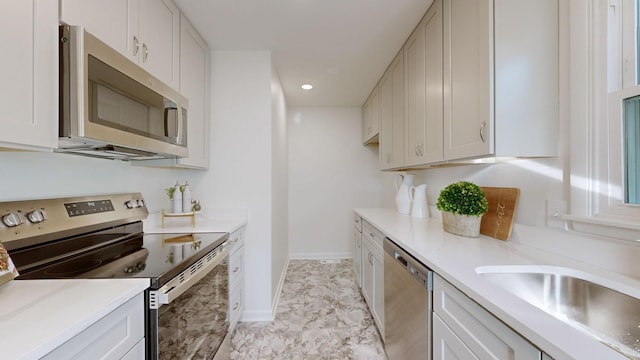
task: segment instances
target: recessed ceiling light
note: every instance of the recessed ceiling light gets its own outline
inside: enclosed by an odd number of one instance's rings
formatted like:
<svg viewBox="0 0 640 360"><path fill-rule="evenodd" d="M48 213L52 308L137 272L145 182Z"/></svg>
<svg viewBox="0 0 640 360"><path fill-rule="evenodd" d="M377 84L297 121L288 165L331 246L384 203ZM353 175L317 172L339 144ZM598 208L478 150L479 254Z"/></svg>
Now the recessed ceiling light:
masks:
<svg viewBox="0 0 640 360"><path fill-rule="evenodd" d="M305 84L301 85L301 87L303 90L309 90L313 89L313 85L309 84Z"/></svg>

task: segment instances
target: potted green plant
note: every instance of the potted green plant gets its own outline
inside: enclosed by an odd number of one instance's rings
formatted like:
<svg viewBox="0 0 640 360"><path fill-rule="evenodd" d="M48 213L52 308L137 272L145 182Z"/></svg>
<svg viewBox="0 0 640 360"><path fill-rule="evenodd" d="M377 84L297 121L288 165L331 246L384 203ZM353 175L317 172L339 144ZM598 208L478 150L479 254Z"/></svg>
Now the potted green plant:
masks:
<svg viewBox="0 0 640 360"><path fill-rule="evenodd" d="M446 231L455 234L468 237L475 237L479 236L481 219L488 209L488 202L484 193L480 187L473 183L466 181L460 181L449 185L441 191L436 204L437 208L442 212L443 228Z"/></svg>

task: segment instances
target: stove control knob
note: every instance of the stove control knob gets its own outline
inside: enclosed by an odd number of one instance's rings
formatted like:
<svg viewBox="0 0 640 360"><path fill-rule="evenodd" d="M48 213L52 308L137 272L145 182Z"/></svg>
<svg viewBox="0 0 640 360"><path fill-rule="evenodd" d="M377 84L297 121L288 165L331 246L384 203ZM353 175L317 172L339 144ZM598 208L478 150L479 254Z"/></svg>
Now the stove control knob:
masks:
<svg viewBox="0 0 640 360"><path fill-rule="evenodd" d="M145 205L143 200L142 199L138 199L140 200L137 200L137 207L144 207L144 205Z"/></svg>
<svg viewBox="0 0 640 360"><path fill-rule="evenodd" d="M131 209L138 206L135 200L129 200L125 202L125 206L129 209Z"/></svg>
<svg viewBox="0 0 640 360"><path fill-rule="evenodd" d="M27 214L27 217L31 223L39 223L44 221L48 219L46 211L43 209L37 209Z"/></svg>
<svg viewBox="0 0 640 360"><path fill-rule="evenodd" d="M2 220L5 225L9 227L14 227L20 225L24 223L24 218L20 212L12 212L2 217Z"/></svg>

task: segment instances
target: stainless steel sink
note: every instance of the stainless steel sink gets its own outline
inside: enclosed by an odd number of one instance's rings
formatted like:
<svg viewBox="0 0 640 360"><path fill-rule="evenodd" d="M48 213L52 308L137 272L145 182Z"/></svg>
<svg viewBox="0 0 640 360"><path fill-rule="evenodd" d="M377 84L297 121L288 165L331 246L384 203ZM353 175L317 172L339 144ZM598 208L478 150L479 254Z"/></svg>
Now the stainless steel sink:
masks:
<svg viewBox="0 0 640 360"><path fill-rule="evenodd" d="M476 272L493 283L564 322L593 336L601 342L634 359L640 359L640 300L595 282L595 277L569 268L549 266L488 266L476 268Z"/></svg>

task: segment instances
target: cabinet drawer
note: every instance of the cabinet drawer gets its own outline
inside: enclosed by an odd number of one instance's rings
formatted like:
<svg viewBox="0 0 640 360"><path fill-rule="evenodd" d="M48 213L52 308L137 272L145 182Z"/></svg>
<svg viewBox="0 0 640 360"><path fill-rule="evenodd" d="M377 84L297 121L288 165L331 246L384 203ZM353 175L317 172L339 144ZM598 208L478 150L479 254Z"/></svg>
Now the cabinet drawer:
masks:
<svg viewBox="0 0 640 360"><path fill-rule="evenodd" d="M355 229L359 232L362 232L362 224L363 220L362 219L359 215L355 214L354 215L354 225Z"/></svg>
<svg viewBox="0 0 640 360"><path fill-rule="evenodd" d="M433 359L463 359L476 360L478 359L460 339L456 334L452 332L450 328L440 319L438 315L433 315L433 330L434 334L433 347Z"/></svg>
<svg viewBox="0 0 640 360"><path fill-rule="evenodd" d="M244 290L242 284L236 284L236 286L231 289L229 296L229 314L231 332L234 329L244 309Z"/></svg>
<svg viewBox="0 0 640 360"><path fill-rule="evenodd" d="M442 320L478 358L485 359L491 358L496 359L539 360L542 352L478 304L438 275L434 278L434 311Z"/></svg>
<svg viewBox="0 0 640 360"><path fill-rule="evenodd" d="M367 237L368 238L375 244L376 244L382 249L383 244L383 240L386 236L380 231L376 228L367 222L363 220L363 236Z"/></svg>
<svg viewBox="0 0 640 360"><path fill-rule="evenodd" d="M243 246L233 253L232 253L229 259L229 281L230 287L239 280L243 278L243 272L244 267L243 266L244 257Z"/></svg>
<svg viewBox="0 0 640 360"><path fill-rule="evenodd" d="M143 338L120 360L138 360L145 359L145 339Z"/></svg>
<svg viewBox="0 0 640 360"><path fill-rule="evenodd" d="M240 248L244 243L244 227L242 228L237 230L233 232L229 235L229 239L228 241L231 247L230 249L230 253L232 254Z"/></svg>
<svg viewBox="0 0 640 360"><path fill-rule="evenodd" d="M86 359L119 359L125 356L144 336L144 313L143 294L141 293L116 309L62 345L43 357L43 359L67 359L71 358Z"/></svg>

